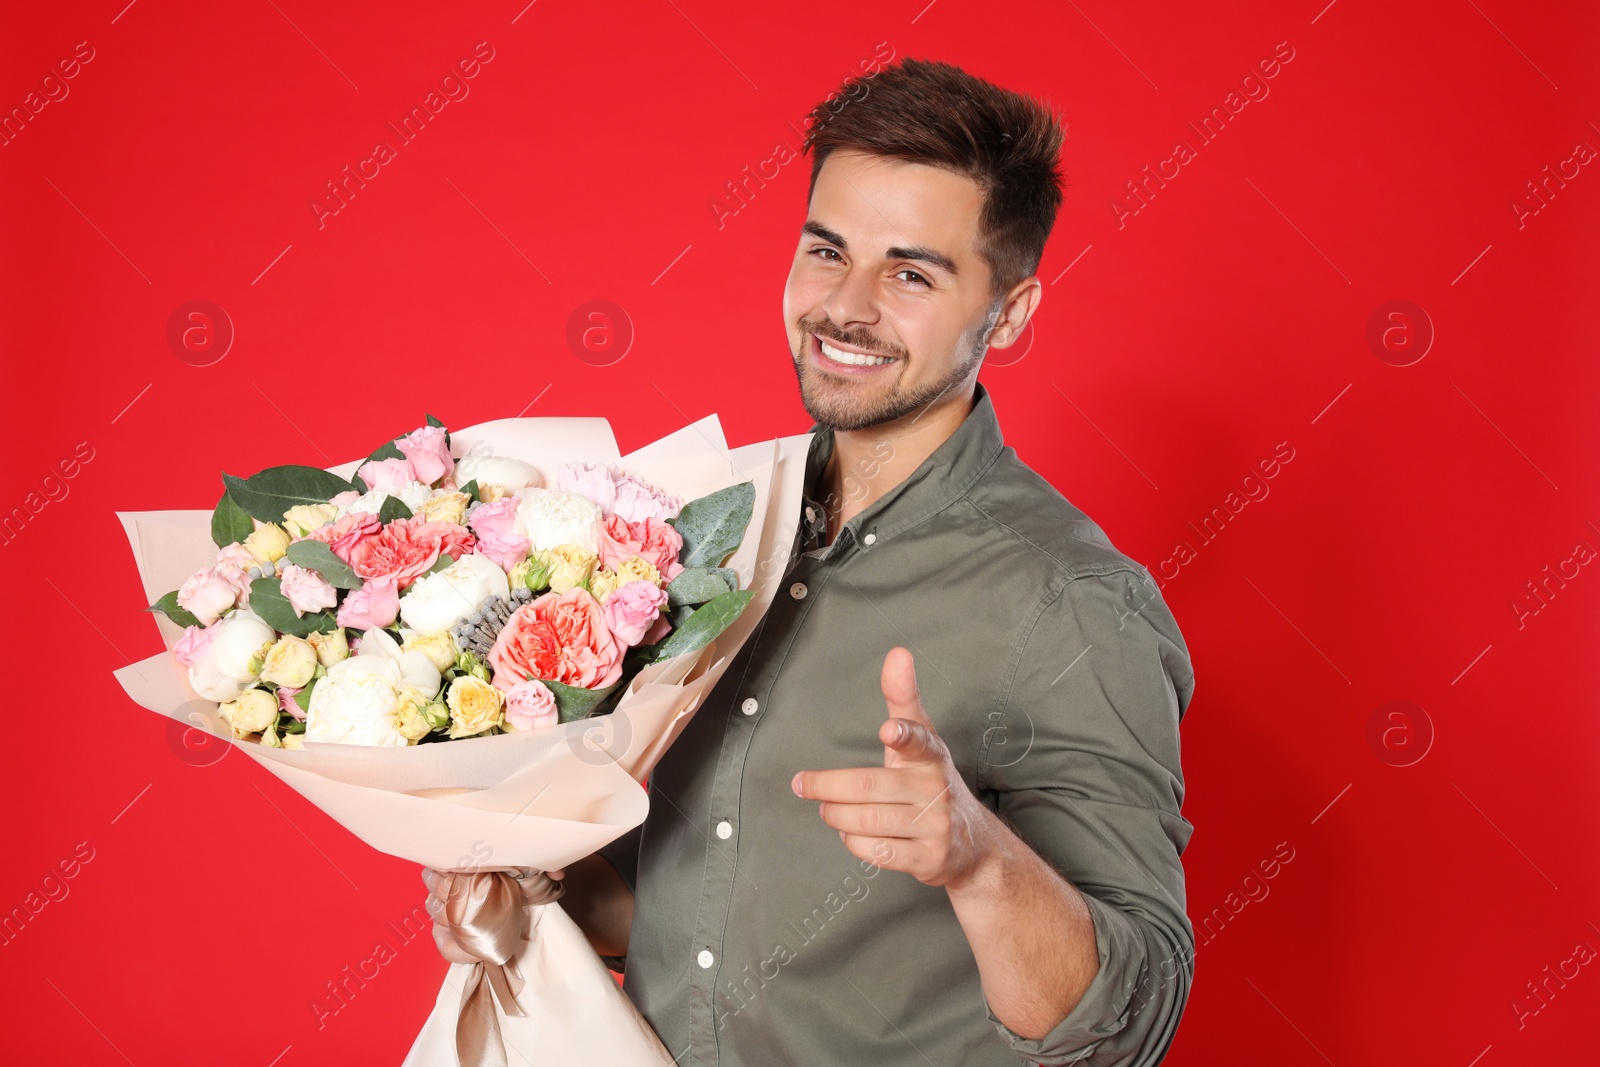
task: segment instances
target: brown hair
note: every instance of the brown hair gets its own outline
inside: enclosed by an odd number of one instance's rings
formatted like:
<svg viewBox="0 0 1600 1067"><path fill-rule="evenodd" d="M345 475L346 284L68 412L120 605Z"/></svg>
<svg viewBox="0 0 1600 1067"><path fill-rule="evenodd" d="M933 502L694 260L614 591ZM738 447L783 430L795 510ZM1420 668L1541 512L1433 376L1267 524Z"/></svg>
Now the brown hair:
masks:
<svg viewBox="0 0 1600 1067"><path fill-rule="evenodd" d="M991 270L991 295L997 298L1036 271L1062 199L1063 180L1058 161L1065 128L1046 106L1022 94L998 87L945 62L907 58L875 73L847 79L836 94L811 110L802 151L814 150L808 202L824 162L834 149L851 149L875 155L944 168L975 181L986 193L979 223L978 251Z"/></svg>

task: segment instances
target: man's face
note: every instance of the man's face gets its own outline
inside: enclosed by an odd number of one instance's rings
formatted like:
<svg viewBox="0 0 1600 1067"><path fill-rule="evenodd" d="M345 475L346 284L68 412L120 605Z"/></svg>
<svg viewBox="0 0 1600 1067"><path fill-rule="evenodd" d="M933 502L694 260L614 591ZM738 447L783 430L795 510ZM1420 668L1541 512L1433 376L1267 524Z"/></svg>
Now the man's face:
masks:
<svg viewBox="0 0 1600 1067"><path fill-rule="evenodd" d="M911 415L972 382L985 351L991 309L990 271L976 250L983 193L977 183L943 169L836 149L821 168L784 294L784 316L803 402L813 421L842 430L862 429Z"/></svg>

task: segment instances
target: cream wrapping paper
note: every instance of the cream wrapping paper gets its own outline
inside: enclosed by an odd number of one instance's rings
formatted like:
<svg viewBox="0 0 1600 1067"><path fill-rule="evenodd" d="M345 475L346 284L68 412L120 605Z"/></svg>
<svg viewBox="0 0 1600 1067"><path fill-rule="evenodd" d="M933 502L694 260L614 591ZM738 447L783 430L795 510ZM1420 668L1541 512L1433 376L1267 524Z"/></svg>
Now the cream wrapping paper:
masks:
<svg viewBox="0 0 1600 1067"><path fill-rule="evenodd" d="M754 596L737 621L702 650L647 666L631 680L612 714L544 729L396 749L307 742L301 752L234 740L213 703L197 696L171 652L183 629L153 612L167 650L113 672L132 700L150 710L225 739L362 840L384 853L438 869L555 870L586 856L643 822L649 807L643 781L718 680L768 608L784 571L797 527L809 432L728 450L717 416L711 415L622 458L606 419L519 417L451 431L451 455L508 455L534 464L548 487L562 462L609 461L688 501L745 480L754 483L755 503L743 543L727 562ZM516 999L524 1014L508 1016L495 1004L508 1063L559 1067L591 1063L671 1065L668 1054L559 904L529 906L529 938L514 961L526 983ZM210 510L118 512L136 559L148 604L215 559ZM476 965L452 964L434 1007L405 1062L406 1067L456 1067L455 1032L463 992ZM350 478L363 459L329 469Z"/></svg>

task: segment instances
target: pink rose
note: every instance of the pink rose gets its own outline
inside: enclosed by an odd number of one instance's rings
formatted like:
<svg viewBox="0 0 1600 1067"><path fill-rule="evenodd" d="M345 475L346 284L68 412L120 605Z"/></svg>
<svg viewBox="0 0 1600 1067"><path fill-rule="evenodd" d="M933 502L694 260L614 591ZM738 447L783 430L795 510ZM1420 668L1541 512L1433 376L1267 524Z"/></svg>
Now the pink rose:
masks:
<svg viewBox="0 0 1600 1067"><path fill-rule="evenodd" d="M684 502L681 497L658 489L641 479L624 471L619 471L616 476L614 512L630 523L640 522L647 518L665 519L675 517L682 509Z"/></svg>
<svg viewBox="0 0 1600 1067"><path fill-rule="evenodd" d="M602 566L614 570L635 555L643 557L660 571L664 581L669 582L684 569L678 561L683 545L682 535L671 525L654 517L631 523L616 514L605 520L599 547L600 562Z"/></svg>
<svg viewBox="0 0 1600 1067"><path fill-rule="evenodd" d="M221 549L212 570L227 581L236 589L236 606L247 606L251 581L248 572L251 567L260 567L261 563L241 542L235 542Z"/></svg>
<svg viewBox="0 0 1600 1067"><path fill-rule="evenodd" d="M556 699L552 691L541 681L531 679L517 683L505 693L504 719L515 731L526 731L556 725L560 722Z"/></svg>
<svg viewBox="0 0 1600 1067"><path fill-rule="evenodd" d="M420 516L407 519L398 519L382 526L376 534L357 543L351 550L347 562L363 580L389 576L397 580L399 589L404 590L433 567L441 555L448 555L455 560L472 551L476 539L467 528L449 522L424 520Z"/></svg>
<svg viewBox="0 0 1600 1067"><path fill-rule="evenodd" d="M468 525L477 537L476 551L487 557L508 572L527 557L531 544L527 538L517 533L514 528L515 514L519 501L517 497L506 497L492 503L482 504L474 509L468 519Z"/></svg>
<svg viewBox="0 0 1600 1067"><path fill-rule="evenodd" d="M609 464L584 462L563 464L557 472L555 488L579 494L594 502L601 510L602 515L609 516L612 512L616 496L615 476Z"/></svg>
<svg viewBox="0 0 1600 1067"><path fill-rule="evenodd" d="M352 489L337 494L328 501L338 507L343 507L353 503L360 498L361 494Z"/></svg>
<svg viewBox="0 0 1600 1067"><path fill-rule="evenodd" d="M205 659L209 653L209 649L213 634L206 627L188 626L174 648L174 656L184 667L191 667L196 663Z"/></svg>
<svg viewBox="0 0 1600 1067"><path fill-rule="evenodd" d="M518 608L507 621L490 650L488 658L495 687L507 692L526 679L551 680L578 688L603 689L620 679L625 648L616 642L604 620L600 606L585 588L575 587L564 593L549 592Z"/></svg>
<svg viewBox="0 0 1600 1067"><path fill-rule="evenodd" d="M635 580L625 583L607 596L602 609L605 623L616 640L630 647L639 645L647 631L660 615L661 608L668 603L667 593L653 582Z"/></svg>
<svg viewBox="0 0 1600 1067"><path fill-rule="evenodd" d="M305 539L317 540L329 545L330 550L340 559L349 565L354 548L365 540L378 534L383 526L377 515L368 513L350 513L332 523L326 524L308 533Z"/></svg>
<svg viewBox="0 0 1600 1067"><path fill-rule="evenodd" d="M191 575L180 587L177 594L178 605L196 617L202 625L207 626L216 621L223 612L234 607L238 596L238 589L225 575L212 568L206 568Z"/></svg>
<svg viewBox="0 0 1600 1067"><path fill-rule="evenodd" d="M303 723L307 717L307 713L301 709L293 699L303 688L292 688L280 686L276 689L280 709Z"/></svg>
<svg viewBox="0 0 1600 1067"><path fill-rule="evenodd" d="M317 572L294 564L285 564L281 570L280 592L289 601L298 618L309 612L315 612L337 606L337 593L334 587Z"/></svg>
<svg viewBox="0 0 1600 1067"><path fill-rule="evenodd" d="M348 593L335 618L338 625L364 631L371 628L383 628L393 624L399 613L399 596L397 580L393 575L368 579L361 588Z"/></svg>
<svg viewBox="0 0 1600 1067"><path fill-rule="evenodd" d="M672 630L670 618L667 614L661 614L644 634L639 644L643 646L654 645L664 639Z"/></svg>
<svg viewBox="0 0 1600 1067"><path fill-rule="evenodd" d="M418 480L408 459L390 459L368 462L359 467L358 474L370 489L377 489L393 495L399 495L400 491Z"/></svg>
<svg viewBox="0 0 1600 1067"><path fill-rule="evenodd" d="M440 479L453 472L454 464L445 441L445 428L428 425L396 440L395 444L405 456L415 474L416 480L431 486Z"/></svg>

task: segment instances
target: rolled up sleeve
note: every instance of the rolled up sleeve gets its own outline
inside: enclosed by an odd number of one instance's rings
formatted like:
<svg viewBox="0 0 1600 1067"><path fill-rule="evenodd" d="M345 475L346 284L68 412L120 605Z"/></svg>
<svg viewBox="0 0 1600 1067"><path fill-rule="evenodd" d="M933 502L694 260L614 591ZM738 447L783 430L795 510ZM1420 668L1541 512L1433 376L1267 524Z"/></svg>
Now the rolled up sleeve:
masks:
<svg viewBox="0 0 1600 1067"><path fill-rule="evenodd" d="M1075 1007L1043 1038L1025 1039L1002 1024L986 1002L989 1020L1017 1054L1032 1063L1134 1066L1159 1063L1171 1042L1188 996L1194 970L1193 928L1185 912L1184 876L1180 860L1193 828L1180 812L1184 790L1179 751L1179 722L1192 696L1194 679L1185 641L1152 580L1144 573L1126 569L1062 579L1047 595L1015 651L1011 685L986 734L978 784L1015 832L1081 892L1093 921L1100 969Z"/></svg>

